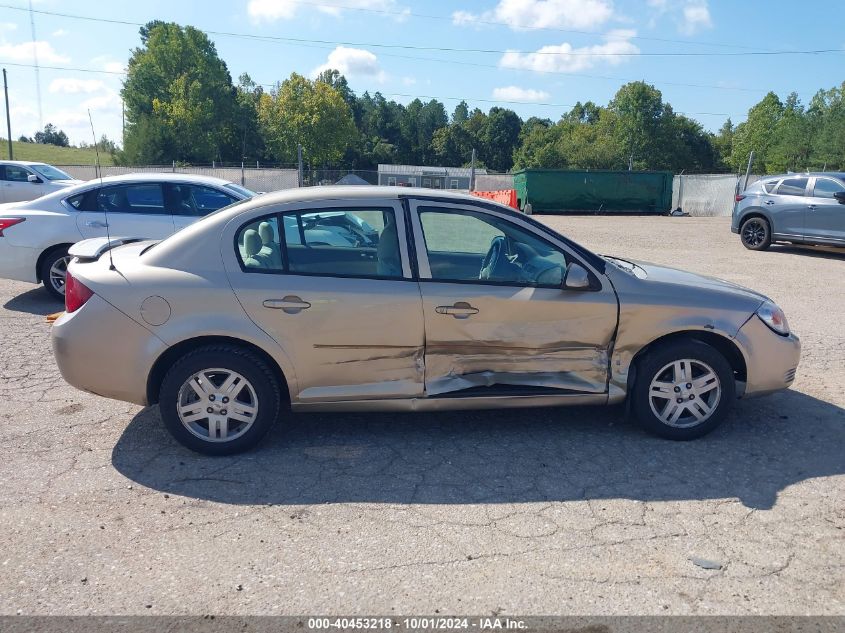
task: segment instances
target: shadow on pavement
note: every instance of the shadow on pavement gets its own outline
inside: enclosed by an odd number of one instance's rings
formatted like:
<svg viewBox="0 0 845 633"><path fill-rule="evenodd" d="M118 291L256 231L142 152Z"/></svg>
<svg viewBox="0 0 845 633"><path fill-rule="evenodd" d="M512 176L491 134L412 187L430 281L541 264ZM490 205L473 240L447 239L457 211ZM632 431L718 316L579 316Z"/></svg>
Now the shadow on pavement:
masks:
<svg viewBox="0 0 845 633"><path fill-rule="evenodd" d="M680 443L653 438L624 420L622 408L535 409L413 414L299 414L271 433L257 450L239 456L223 458L204 457L182 448L165 431L155 408L146 408L135 416L113 450L112 463L119 472L137 483L163 492L231 504L309 504L350 502L451 504L532 502L616 498L650 501L738 498L748 507L767 509L775 504L779 491L806 479L845 473L845 409L793 390L758 400L740 401L731 416L717 431L697 441Z"/></svg>
<svg viewBox="0 0 845 633"><path fill-rule="evenodd" d="M768 250L773 253L809 256L810 257L821 258L845 261L845 248L802 246L794 245L790 246L784 245L772 245Z"/></svg>
<svg viewBox="0 0 845 633"><path fill-rule="evenodd" d="M41 285L30 290L15 296L8 300L3 306L7 310L43 316L64 310L64 304L51 296L47 292Z"/></svg>

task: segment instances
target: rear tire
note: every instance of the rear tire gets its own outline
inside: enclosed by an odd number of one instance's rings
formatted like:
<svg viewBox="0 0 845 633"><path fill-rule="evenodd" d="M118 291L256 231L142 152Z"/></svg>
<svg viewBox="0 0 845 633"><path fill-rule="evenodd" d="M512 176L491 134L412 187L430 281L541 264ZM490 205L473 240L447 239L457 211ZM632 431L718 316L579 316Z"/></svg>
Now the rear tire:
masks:
<svg viewBox="0 0 845 633"><path fill-rule="evenodd" d="M175 362L165 376L159 393L159 408L163 422L174 438L189 449L208 455L231 455L251 449L261 440L278 419L281 403L279 382L269 367L261 358L249 351L234 345L210 345L193 350Z"/></svg>
<svg viewBox="0 0 845 633"><path fill-rule="evenodd" d="M749 250L762 251L768 249L772 242L771 235L771 228L768 221L763 218L755 216L748 219L743 222L740 229L740 238L743 245Z"/></svg>
<svg viewBox="0 0 845 633"><path fill-rule="evenodd" d="M689 340L667 343L648 351L638 363L636 381L632 393L632 407L639 424L650 433L672 440L691 440L705 435L713 430L722 422L735 401L735 382L732 368L723 355L711 346L698 341Z"/></svg>
<svg viewBox="0 0 845 633"><path fill-rule="evenodd" d="M39 276L49 294L54 298L60 301L64 302L65 295L64 292L66 280L67 268L71 258L68 254L68 247L62 246L51 249L46 253L42 259L39 270Z"/></svg>

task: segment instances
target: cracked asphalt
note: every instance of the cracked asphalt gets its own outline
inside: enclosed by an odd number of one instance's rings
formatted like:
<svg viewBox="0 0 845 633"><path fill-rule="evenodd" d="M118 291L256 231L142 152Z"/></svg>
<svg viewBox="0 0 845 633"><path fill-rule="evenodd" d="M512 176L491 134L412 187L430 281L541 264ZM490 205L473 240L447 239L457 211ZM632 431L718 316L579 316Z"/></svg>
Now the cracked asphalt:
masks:
<svg viewBox="0 0 845 633"><path fill-rule="evenodd" d="M545 217L541 219L598 252L628 256L717 276L764 291L782 306L805 347L796 382L790 390L763 399L740 401L726 423L709 437L690 443L674 443L647 436L625 418L622 407L409 414L317 414L292 416L272 432L259 450L234 458L205 458L179 447L163 429L157 412L76 391L61 380L50 351L46 314L62 309L31 285L0 280L0 418L0 614L491 614L844 614L845 603L845 253L781 247L760 254L744 250L724 218Z"/></svg>

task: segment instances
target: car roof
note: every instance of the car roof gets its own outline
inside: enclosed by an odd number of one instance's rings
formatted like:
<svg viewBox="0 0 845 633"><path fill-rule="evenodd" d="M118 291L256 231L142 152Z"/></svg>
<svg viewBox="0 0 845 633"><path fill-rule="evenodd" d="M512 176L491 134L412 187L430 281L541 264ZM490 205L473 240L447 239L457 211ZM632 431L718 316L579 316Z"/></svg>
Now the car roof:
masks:
<svg viewBox="0 0 845 633"><path fill-rule="evenodd" d="M765 176L760 179L762 181L770 181L790 177L809 177L820 176L831 177L845 180L845 172L819 171L821 172L806 172L769 175Z"/></svg>
<svg viewBox="0 0 845 633"><path fill-rule="evenodd" d="M93 178L86 182L90 184L102 182L104 184L114 184L153 181L169 181L194 182L218 185L222 185L229 184L231 181L215 177L174 172L135 172L132 173L114 176L107 176L100 178Z"/></svg>
<svg viewBox="0 0 845 633"><path fill-rule="evenodd" d="M0 164L21 165L25 165L29 166L34 165L44 165L49 164L42 161L32 161L16 160L0 159Z"/></svg>
<svg viewBox="0 0 845 633"><path fill-rule="evenodd" d="M295 188L266 193L254 199L258 205L294 202L303 202L339 199L370 199L374 198L389 199L398 199L407 197L418 198L436 198L444 201L453 200L457 202L470 202L477 203L490 201L465 193L436 189L393 186L367 185L328 185L324 186ZM507 208L503 205L497 205Z"/></svg>

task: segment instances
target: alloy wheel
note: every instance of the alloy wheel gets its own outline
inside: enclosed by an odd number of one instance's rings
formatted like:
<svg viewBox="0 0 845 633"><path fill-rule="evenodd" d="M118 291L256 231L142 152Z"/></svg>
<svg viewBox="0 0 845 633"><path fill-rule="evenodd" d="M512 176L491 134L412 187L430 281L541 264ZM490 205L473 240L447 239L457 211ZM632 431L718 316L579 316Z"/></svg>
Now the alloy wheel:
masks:
<svg viewBox="0 0 845 633"><path fill-rule="evenodd" d="M65 291L66 280L68 264L69 264L72 258L68 255L60 258L55 261L50 268L49 273L49 282L52 288L60 295L64 295Z"/></svg>
<svg viewBox="0 0 845 633"><path fill-rule="evenodd" d="M669 426L681 428L693 427L703 423L711 417L718 406L722 391L720 381L715 371L704 362L694 359L679 359L666 365L656 373L649 387L649 402L652 412L660 421Z"/></svg>
<svg viewBox="0 0 845 633"><path fill-rule="evenodd" d="M180 421L189 432L203 440L211 442L229 442L243 435L253 426L258 414L258 398L252 384L242 375L232 370L221 368L211 368L194 373L183 384L178 392L177 411Z"/></svg>
<svg viewBox="0 0 845 633"><path fill-rule="evenodd" d="M742 240L748 245L754 247L760 246L764 242L766 234L766 229L761 220L753 219L745 223L742 232Z"/></svg>

